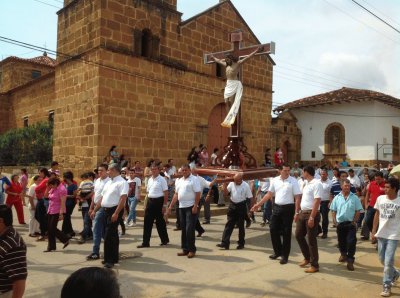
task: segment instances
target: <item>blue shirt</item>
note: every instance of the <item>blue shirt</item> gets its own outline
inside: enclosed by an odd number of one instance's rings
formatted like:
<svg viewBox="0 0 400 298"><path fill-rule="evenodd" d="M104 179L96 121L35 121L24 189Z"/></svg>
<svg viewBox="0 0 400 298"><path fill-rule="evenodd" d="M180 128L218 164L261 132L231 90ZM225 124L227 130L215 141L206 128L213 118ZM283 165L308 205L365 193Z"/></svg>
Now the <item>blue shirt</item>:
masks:
<svg viewBox="0 0 400 298"><path fill-rule="evenodd" d="M11 186L11 183L9 179L5 176L4 176L0 178L0 193L4 193L4 184L8 184L6 185Z"/></svg>
<svg viewBox="0 0 400 298"><path fill-rule="evenodd" d="M340 181L337 181L333 183L330 191L333 196L334 197L340 193L341 193L342 189L341 188ZM356 194L356 190L354 186L351 184L350 188L350 192Z"/></svg>
<svg viewBox="0 0 400 298"><path fill-rule="evenodd" d="M340 223L347 221L353 221L355 213L358 211L364 210L359 199L355 194L350 192L348 197L346 200L341 192L336 196L334 198L330 206L330 210L336 212L336 220L339 224Z"/></svg>

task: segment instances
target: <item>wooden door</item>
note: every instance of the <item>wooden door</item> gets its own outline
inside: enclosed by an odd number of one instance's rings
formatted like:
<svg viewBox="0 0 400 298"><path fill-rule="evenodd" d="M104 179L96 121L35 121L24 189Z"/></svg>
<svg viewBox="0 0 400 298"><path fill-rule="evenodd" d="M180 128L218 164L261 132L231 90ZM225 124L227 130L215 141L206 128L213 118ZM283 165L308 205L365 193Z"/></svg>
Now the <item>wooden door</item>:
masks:
<svg viewBox="0 0 400 298"><path fill-rule="evenodd" d="M223 149L228 143L229 132L229 128L225 128L221 126L221 123L224 119L226 115L226 108L224 103L220 103L214 107L210 114L208 122L208 150L210 154L213 152L214 148L219 148L222 154Z"/></svg>

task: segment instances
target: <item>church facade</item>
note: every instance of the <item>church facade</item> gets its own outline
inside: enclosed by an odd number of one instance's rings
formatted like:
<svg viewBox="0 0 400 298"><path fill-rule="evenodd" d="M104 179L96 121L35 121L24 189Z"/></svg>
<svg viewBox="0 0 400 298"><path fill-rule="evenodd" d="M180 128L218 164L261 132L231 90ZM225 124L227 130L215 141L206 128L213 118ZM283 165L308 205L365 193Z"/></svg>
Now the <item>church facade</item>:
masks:
<svg viewBox="0 0 400 298"><path fill-rule="evenodd" d="M344 158L352 165L373 165L379 163L386 164L391 161L400 162L400 144L399 140L400 120L400 100L391 96L378 92L368 90L349 88L343 88L290 102L275 109L275 112L280 113L279 118L289 113L295 117L297 125L301 132L301 159L304 163L333 164L337 161L341 162Z"/></svg>
<svg viewBox="0 0 400 298"><path fill-rule="evenodd" d="M63 8L58 13L57 61L49 68L49 72L32 81L26 82L19 86L1 89L0 100L7 103L8 109L0 112L8 115L2 126L2 131L26 124L26 117L29 124L48 118L54 120L54 136L53 159L57 160L66 168L75 170L90 169L103 160L112 144L118 146L118 151L126 156L143 162L149 158L156 157L164 161L172 157L178 162L184 162L191 148L201 143L207 145L210 153L214 147L222 148L226 143L229 130L220 126L224 116L223 89L225 85L224 70L214 65L203 64L203 54L231 49L232 45L228 40L228 33L238 30L243 31L243 47L261 43L229 0L220 2L202 13L183 21L175 0L95 0L65 0ZM273 59L265 57L254 57L243 66L242 79L244 90L242 101L242 133L249 152L261 163L266 149L271 147L271 136L268 128L271 121ZM3 85L6 71L0 61ZM34 100L28 93L37 94Z"/></svg>

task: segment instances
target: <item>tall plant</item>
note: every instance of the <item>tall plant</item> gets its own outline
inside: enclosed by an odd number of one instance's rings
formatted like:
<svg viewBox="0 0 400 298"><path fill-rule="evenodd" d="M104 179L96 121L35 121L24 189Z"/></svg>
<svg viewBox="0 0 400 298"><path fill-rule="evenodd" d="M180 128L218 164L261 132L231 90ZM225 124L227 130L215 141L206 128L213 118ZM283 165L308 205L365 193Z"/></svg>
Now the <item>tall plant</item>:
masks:
<svg viewBox="0 0 400 298"><path fill-rule="evenodd" d="M45 122L41 122L30 126L11 130L0 136L0 165L41 165L50 163L52 159L53 133L53 127L51 123Z"/></svg>

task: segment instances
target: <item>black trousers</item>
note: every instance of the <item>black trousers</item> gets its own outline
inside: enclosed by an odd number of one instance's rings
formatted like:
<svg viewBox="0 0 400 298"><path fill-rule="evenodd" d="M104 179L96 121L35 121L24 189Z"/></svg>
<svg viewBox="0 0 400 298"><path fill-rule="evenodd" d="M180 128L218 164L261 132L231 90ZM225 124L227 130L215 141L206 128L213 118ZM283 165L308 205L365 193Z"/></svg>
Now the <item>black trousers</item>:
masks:
<svg viewBox="0 0 400 298"><path fill-rule="evenodd" d="M105 229L104 244L104 262L113 264L118 263L119 259L119 245L118 226L119 222L122 218L123 210L118 214L118 219L114 222L111 221L111 218L118 206L116 206L109 208L104 208L106 223Z"/></svg>
<svg viewBox="0 0 400 298"><path fill-rule="evenodd" d="M328 206L329 204L329 200L325 201L321 201L320 206L320 211L322 222L322 232L323 234L327 234L328 233L329 221L329 211L330 211Z"/></svg>
<svg viewBox="0 0 400 298"><path fill-rule="evenodd" d="M292 227L295 210L295 204L280 205L274 204L273 207L272 214L270 222L270 232L271 240L275 256L276 255L288 259L289 253L290 255L291 245Z"/></svg>
<svg viewBox="0 0 400 298"><path fill-rule="evenodd" d="M47 249L50 250L56 250L56 238L59 239L62 243L66 243L69 239L67 235L66 235L57 228L57 226L59 219L59 214L57 213L55 214L48 214L48 245Z"/></svg>
<svg viewBox="0 0 400 298"><path fill-rule="evenodd" d="M71 217L72 214L75 206L76 205L75 200L74 198L67 198L66 203L66 212L64 215L64 219L62 225L62 232L66 234L68 234L72 236L76 234L75 233L72 226Z"/></svg>
<svg viewBox="0 0 400 298"><path fill-rule="evenodd" d="M40 230L41 236L45 236L45 235L48 230L48 226L47 211L44 201L46 199L39 199L37 202L36 210L35 213L35 217L39 223L40 225Z"/></svg>
<svg viewBox="0 0 400 298"><path fill-rule="evenodd" d="M228 209L227 216L227 222L223 233L221 242L224 246L229 247L230 243L230 238L236 223L238 224L239 234L239 238L238 245L245 245L245 230L244 223L245 217L247 213L247 208L246 201L244 201L239 203L235 203L231 202Z"/></svg>
<svg viewBox="0 0 400 298"><path fill-rule="evenodd" d="M351 223L353 222L347 221L345 222L339 223L337 226L337 231L339 246L339 248L341 255L346 256L348 262L354 262L354 257L356 250L356 241L357 243L356 234L356 230L357 230L356 226Z"/></svg>
<svg viewBox="0 0 400 298"><path fill-rule="evenodd" d="M148 198L148 203L145 212L144 218L143 245L150 245L150 241L154 220L156 221L156 227L160 238L162 243L168 243L169 241L166 225L162 212L164 197L157 198Z"/></svg>
<svg viewBox="0 0 400 298"><path fill-rule="evenodd" d="M198 212L197 214L193 214L192 212L193 206L185 208L179 208L180 213L181 225L182 230L181 231L181 246L183 251L186 252L196 252L195 239L195 229L196 221L198 221Z"/></svg>

